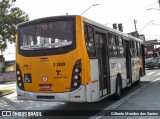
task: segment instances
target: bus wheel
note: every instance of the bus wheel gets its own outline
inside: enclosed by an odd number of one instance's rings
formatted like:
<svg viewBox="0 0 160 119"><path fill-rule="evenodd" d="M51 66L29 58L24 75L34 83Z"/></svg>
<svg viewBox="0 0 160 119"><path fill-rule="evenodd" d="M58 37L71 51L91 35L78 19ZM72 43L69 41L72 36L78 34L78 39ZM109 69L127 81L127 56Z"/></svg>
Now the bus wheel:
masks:
<svg viewBox="0 0 160 119"><path fill-rule="evenodd" d="M116 82L116 93L115 91L114 99L116 100L120 99L122 91L122 85L119 77L117 77Z"/></svg>

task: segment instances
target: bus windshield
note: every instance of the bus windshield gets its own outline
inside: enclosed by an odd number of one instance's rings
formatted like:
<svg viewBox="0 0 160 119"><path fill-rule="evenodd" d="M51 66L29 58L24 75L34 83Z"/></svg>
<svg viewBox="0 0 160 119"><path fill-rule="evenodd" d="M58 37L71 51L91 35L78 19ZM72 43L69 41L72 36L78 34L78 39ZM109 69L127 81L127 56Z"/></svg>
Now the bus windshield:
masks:
<svg viewBox="0 0 160 119"><path fill-rule="evenodd" d="M20 28L20 50L37 50L48 49L52 49L56 48L65 47L71 45L73 41L73 22L71 21L54 21L56 22L51 22L41 23L33 25L25 26Z"/></svg>

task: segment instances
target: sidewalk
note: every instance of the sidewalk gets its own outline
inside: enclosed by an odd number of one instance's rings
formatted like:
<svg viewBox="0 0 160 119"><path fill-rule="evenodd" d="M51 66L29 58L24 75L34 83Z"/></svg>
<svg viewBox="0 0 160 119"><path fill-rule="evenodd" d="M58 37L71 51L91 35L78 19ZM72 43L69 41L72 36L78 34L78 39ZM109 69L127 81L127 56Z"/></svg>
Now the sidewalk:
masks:
<svg viewBox="0 0 160 119"><path fill-rule="evenodd" d="M123 99L122 99L118 101L112 105L104 109L105 110L110 110L108 111L113 110L113 112L123 112L121 113L130 112L139 112L137 113L141 116L128 115L122 116L124 115L116 115L116 113L111 116L109 116L105 113L104 113L105 111L102 113L100 112L97 116L95 116L89 119L160 119L160 78L157 79L143 87L137 90ZM143 112L147 115L143 116L139 113ZM159 115L157 116L153 114L149 115L149 113L154 113ZM111 114L110 112L109 114Z"/></svg>

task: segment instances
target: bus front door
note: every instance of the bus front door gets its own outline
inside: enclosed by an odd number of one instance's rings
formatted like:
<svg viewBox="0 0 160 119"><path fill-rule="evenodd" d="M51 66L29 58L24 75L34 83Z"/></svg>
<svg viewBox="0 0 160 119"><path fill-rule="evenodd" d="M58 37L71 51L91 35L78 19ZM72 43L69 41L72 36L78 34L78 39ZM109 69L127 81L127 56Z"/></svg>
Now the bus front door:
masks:
<svg viewBox="0 0 160 119"><path fill-rule="evenodd" d="M109 69L110 71L109 67L109 63L108 50L107 43L106 34L102 33L96 33L96 35L98 43L98 51L97 55L98 53L99 68L99 72L100 88L100 97L102 97L110 93L110 77L109 73L110 75Z"/></svg>

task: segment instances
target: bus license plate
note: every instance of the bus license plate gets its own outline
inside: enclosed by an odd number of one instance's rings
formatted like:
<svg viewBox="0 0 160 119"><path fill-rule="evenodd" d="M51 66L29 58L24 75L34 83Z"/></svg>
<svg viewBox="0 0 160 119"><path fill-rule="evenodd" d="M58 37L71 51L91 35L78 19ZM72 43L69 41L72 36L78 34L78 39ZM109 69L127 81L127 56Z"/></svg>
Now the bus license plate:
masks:
<svg viewBox="0 0 160 119"><path fill-rule="evenodd" d="M51 89L52 88L52 84L39 84L41 90L42 89Z"/></svg>

